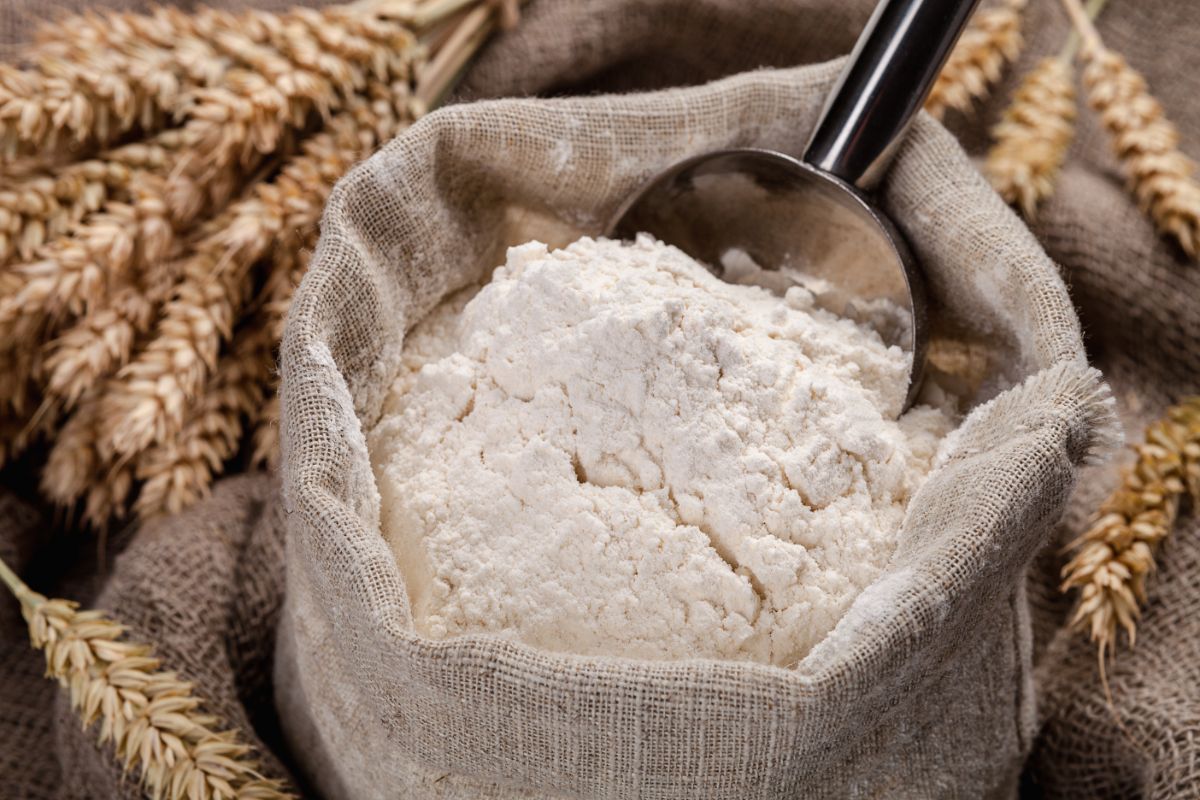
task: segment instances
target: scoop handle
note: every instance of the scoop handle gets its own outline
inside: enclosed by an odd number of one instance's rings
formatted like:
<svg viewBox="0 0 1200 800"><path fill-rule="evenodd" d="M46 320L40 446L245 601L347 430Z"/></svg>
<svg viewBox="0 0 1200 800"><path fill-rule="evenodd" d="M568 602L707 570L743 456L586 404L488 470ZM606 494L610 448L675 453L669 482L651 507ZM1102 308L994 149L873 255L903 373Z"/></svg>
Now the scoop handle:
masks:
<svg viewBox="0 0 1200 800"><path fill-rule="evenodd" d="M803 155L804 161L866 191L880 180L910 123L922 107L944 63L975 8L979 0L881 0L861 34L847 64L829 96L820 119Z"/></svg>

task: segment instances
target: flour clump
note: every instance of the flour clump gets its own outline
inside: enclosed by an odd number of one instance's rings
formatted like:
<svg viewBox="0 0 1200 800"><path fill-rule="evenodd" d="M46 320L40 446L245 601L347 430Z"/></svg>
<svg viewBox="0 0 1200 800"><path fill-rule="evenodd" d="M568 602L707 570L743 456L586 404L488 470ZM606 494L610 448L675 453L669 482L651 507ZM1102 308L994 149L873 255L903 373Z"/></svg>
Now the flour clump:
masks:
<svg viewBox="0 0 1200 800"><path fill-rule="evenodd" d="M858 594L879 575L894 549L907 503L928 473L940 440L954 424L947 411L921 406L902 414L909 357L861 325L813 307L811 294L800 288L781 298L757 287L726 284L677 249L642 237L632 244L586 238L556 252L537 242L509 249L507 262L481 290L451 296L408 335L400 374L369 440L382 503L382 527L406 581L418 631L435 638L475 632L500 632L544 650L663 659L702 657L794 664L830 631Z"/></svg>

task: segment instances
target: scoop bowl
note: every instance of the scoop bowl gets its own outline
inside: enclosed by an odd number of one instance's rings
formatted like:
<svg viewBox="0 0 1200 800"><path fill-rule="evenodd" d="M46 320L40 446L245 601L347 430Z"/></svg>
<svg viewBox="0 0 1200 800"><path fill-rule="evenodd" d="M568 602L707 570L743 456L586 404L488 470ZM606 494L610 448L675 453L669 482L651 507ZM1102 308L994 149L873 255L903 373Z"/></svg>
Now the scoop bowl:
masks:
<svg viewBox="0 0 1200 800"><path fill-rule="evenodd" d="M906 408L912 404L920 387L928 338L928 310L924 283L906 242L890 220L873 206L859 189L829 173L780 152L757 149L736 149L707 153L673 165L642 186L615 214L607 230L610 237L628 239L643 232L674 246L708 266L718 277L731 282L757 284L782 294L794 285L812 293L815 306L873 327L887 344L902 347L912 358Z"/></svg>

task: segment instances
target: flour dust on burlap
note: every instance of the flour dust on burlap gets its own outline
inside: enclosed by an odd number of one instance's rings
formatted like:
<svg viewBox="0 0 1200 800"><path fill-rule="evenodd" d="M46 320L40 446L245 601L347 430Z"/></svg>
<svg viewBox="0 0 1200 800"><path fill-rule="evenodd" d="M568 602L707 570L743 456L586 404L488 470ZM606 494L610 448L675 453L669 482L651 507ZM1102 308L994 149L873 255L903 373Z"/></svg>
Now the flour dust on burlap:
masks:
<svg viewBox="0 0 1200 800"><path fill-rule="evenodd" d="M701 657L793 664L829 632L857 595L878 576L892 553L908 501L929 471L939 443L954 422L949 411L922 405L902 415L910 356L885 344L873 330L814 307L812 294L797 286L781 298L759 287L729 285L677 249L643 237L634 243L584 239L553 253L537 242L510 249L507 262L482 289L451 296L410 333L401 370L370 444L382 502L384 530L404 574L419 630L435 639L468 632L498 632L549 650L663 659Z"/></svg>

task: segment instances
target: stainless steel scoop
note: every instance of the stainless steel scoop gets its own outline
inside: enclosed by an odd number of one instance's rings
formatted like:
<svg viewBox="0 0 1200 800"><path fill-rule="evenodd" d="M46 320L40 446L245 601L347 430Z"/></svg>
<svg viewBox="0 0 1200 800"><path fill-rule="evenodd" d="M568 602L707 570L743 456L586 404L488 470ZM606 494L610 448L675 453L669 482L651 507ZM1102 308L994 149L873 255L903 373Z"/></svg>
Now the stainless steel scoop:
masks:
<svg viewBox="0 0 1200 800"><path fill-rule="evenodd" d="M670 167L646 184L620 208L608 230L611 236L628 239L643 231L683 250L729 281L759 283L779 291L797 283L811 290L818 305L839 314L873 323L887 343L899 345L913 354L907 404L911 404L919 389L928 337L926 296L922 277L899 230L873 203L869 193L883 175L913 118L917 114L978 0L882 0L869 20L828 100L801 159L764 149L723 150L701 155Z"/></svg>

